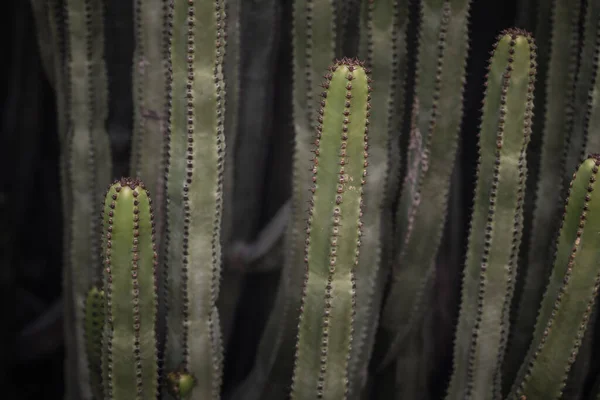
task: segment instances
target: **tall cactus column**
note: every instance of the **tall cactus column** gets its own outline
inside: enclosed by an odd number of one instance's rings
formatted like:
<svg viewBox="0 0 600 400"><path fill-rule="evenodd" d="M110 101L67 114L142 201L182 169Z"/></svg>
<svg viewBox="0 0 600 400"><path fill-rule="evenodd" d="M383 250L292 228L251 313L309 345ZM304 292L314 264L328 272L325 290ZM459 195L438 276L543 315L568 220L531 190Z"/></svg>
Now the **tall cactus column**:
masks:
<svg viewBox="0 0 600 400"><path fill-rule="evenodd" d="M325 83L319 114L313 161L311 196L305 240L305 260L306 270L292 388L292 399L299 400L321 398L335 400L346 398L348 390L348 363L353 340L356 290L355 273L359 260L362 223L362 194L367 172L367 142L370 90L368 83L369 79L363 67L354 60L342 60L331 67Z"/></svg>
<svg viewBox="0 0 600 400"><path fill-rule="evenodd" d="M500 372L508 334L508 317L516 277L518 253L521 238L524 190L526 175L526 151L530 136L533 105L533 88L536 72L535 49L531 35L517 30L510 30L502 33L496 43L487 78L482 120L479 137L479 162L467 257L463 275L461 307L454 348L454 367L447 400L463 398L496 400L501 397Z"/></svg>
<svg viewBox="0 0 600 400"><path fill-rule="evenodd" d="M222 348L219 319L216 306L221 268L221 254L220 231L222 207L222 183L225 149L223 123L225 94L223 76L223 62L225 41L225 1L170 0L169 5L169 86L168 95L169 107L168 150L166 174L167 220L165 249L168 268L167 287L168 307L165 370L172 378L194 376L196 384L189 397L193 400L219 399L222 376ZM170 382L176 388L181 387L181 382Z"/></svg>
<svg viewBox="0 0 600 400"><path fill-rule="evenodd" d="M154 241L154 228L150 197L142 183L132 179L122 179L111 186L106 195L103 213L103 238L102 243L104 262L105 313L102 355L102 362L104 393L105 399L118 400L132 399L141 400L155 400L158 393L158 368L155 329L157 310L157 297L155 275L157 256Z"/></svg>

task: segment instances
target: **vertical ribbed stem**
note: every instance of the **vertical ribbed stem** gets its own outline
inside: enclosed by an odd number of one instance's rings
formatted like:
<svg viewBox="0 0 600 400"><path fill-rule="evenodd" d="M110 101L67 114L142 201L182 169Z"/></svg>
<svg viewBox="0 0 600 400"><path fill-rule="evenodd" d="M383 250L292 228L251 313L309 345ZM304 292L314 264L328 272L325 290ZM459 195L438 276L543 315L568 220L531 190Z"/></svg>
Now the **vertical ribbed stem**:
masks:
<svg viewBox="0 0 600 400"><path fill-rule="evenodd" d="M103 240L105 311L102 357L102 364L104 391L105 398L113 400L156 400L158 393L158 371L157 346L155 330L157 311L156 270L158 258L154 241L154 226L151 201L148 192L139 180L124 178L110 186L106 194L103 211Z"/></svg>
<svg viewBox="0 0 600 400"><path fill-rule="evenodd" d="M166 242L168 273L168 304L165 370L169 373L181 370L195 379L196 385L189 398L193 400L219 398L222 378L222 348L219 319L216 307L221 269L221 249L220 236L222 205L222 185L225 150L224 134L225 92L223 77L223 59L225 52L225 6L223 0L207 1L173 0L169 3L168 18L170 62L168 98L169 102L168 151L166 174L166 184L168 200Z"/></svg>
<svg viewBox="0 0 600 400"><path fill-rule="evenodd" d="M130 175L140 177L154 196L156 205L155 209L157 226L156 244L161 249L162 229L164 217L164 153L167 125L166 77L165 70L168 55L165 50L165 12L163 0L134 0L134 6L135 48L133 58L133 68L132 72L134 113L133 114L133 131L130 170Z"/></svg>
<svg viewBox="0 0 600 400"><path fill-rule="evenodd" d="M359 251L361 247L363 206L363 187L367 178L367 161L370 97L369 79L363 67L355 61L344 59L333 65L326 77L319 114L312 169L310 207L308 213L308 223L305 229L305 276L292 389L292 399L300 400L313 398L334 400L345 399L348 394L348 362L353 341L354 319L356 308L356 290L355 271L359 264Z"/></svg>
<svg viewBox="0 0 600 400"><path fill-rule="evenodd" d="M534 44L530 35L520 30L510 30L502 33L494 47L494 52L489 65L481 126L479 136L479 162L467 257L463 275L460 315L456 333L454 355L454 368L447 398L484 399L494 400L501 398L500 371L508 334L508 317L516 275L522 225L522 211L526 174L526 151L530 136L533 105L533 92L536 69Z"/></svg>

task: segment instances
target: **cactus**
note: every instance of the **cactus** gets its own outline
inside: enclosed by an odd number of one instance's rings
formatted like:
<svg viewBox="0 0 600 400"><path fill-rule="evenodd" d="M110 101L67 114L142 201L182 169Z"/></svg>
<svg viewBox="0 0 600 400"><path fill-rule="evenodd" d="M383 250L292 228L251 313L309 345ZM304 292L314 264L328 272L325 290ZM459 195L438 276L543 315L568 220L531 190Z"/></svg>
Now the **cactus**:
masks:
<svg viewBox="0 0 600 400"><path fill-rule="evenodd" d="M130 174L134 176L139 176L143 180L154 197L156 204L163 205L164 192L164 150L166 134L167 111L166 90L166 68L167 56L165 46L165 35L164 24L166 17L164 13L162 0L147 1L137 0L134 4L135 34L135 52L133 58L133 72L132 77L134 109ZM161 246L163 217L164 212L163 207L159 206L155 209L157 226L156 233L157 247Z"/></svg>
<svg viewBox="0 0 600 400"><path fill-rule="evenodd" d="M479 167L467 256L463 278L461 307L455 342L454 367L447 398L497 399L501 396L500 369L508 334L508 318L516 274L522 226L522 209L526 171L526 151L530 135L533 104L533 88L536 70L534 44L530 35L520 30L507 30L500 35L495 45L488 72L482 120L479 137Z"/></svg>
<svg viewBox="0 0 600 400"><path fill-rule="evenodd" d="M560 399L570 369L575 360L589 321L600 286L600 260L597 250L600 246L600 218L595 214L600 212L600 198L594 194L600 162L600 155L591 155L580 166L572 181L559 236L556 247L557 250L551 276L539 310L532 343L525 361L521 366L509 398L546 399Z"/></svg>
<svg viewBox="0 0 600 400"><path fill-rule="evenodd" d="M168 268L167 285L167 333L165 349L165 369L167 373L182 370L196 379L197 384L191 394L191 399L217 399L220 394L222 375L222 349L219 318L215 303L218 297L221 260L220 228L222 207L222 182L225 146L223 132L223 125L225 90L223 79L223 61L225 46L225 12L223 0L205 1L171 0L169 4L169 113L167 163L166 171L167 221L165 251Z"/></svg>
<svg viewBox="0 0 600 400"><path fill-rule="evenodd" d="M353 341L354 317L356 310L356 289L355 272L358 268L362 229L363 206L362 202L363 188L367 178L367 162L370 88L366 71L357 61L344 59L335 63L326 76L319 115L313 162L310 207L306 232L305 264L306 270L292 388L292 399L324 398L332 400L346 398L348 391L348 362Z"/></svg>
<svg viewBox="0 0 600 400"><path fill-rule="evenodd" d="M105 314L102 345L102 377L105 397L112 400L129 399L155 399L158 394L158 366L155 327L157 315L157 295L155 277L157 258L154 236L154 226L151 202L148 192L139 180L124 178L110 186L106 194L103 212L103 230L102 243L104 264L103 283L105 295Z"/></svg>

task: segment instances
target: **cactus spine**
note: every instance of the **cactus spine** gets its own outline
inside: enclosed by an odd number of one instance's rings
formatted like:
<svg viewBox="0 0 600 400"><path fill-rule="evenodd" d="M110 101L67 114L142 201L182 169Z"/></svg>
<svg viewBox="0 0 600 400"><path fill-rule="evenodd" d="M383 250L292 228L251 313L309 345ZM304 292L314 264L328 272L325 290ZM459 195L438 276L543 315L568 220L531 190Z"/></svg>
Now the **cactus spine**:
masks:
<svg viewBox="0 0 600 400"><path fill-rule="evenodd" d="M508 318L516 274L522 226L522 210L526 172L526 151L530 136L533 102L533 88L536 70L535 47L529 34L516 30L502 32L495 45L488 72L482 120L479 137L479 167L467 256L463 278L461 307L455 342L454 367L447 398L497 399L501 397L500 369L508 334Z"/></svg>
<svg viewBox="0 0 600 400"><path fill-rule="evenodd" d="M319 115L313 162L310 208L306 230L305 264L306 269L292 389L292 399L310 399L314 398L335 399L346 398L348 390L348 362L353 339L356 287L355 276L361 243L363 186L366 178L367 156L367 140L370 94L369 79L364 68L355 61L345 59L334 63L326 77Z"/></svg>
<svg viewBox="0 0 600 400"><path fill-rule="evenodd" d="M155 330L157 311L157 295L155 278L157 255L154 240L154 225L150 198L148 192L139 180L123 178L111 185L106 194L103 213L103 239L105 310L102 357L102 366L105 398L113 400L129 399L144 400L156 399L158 392L158 366Z"/></svg>
<svg viewBox="0 0 600 400"><path fill-rule="evenodd" d="M588 324L600 285L600 257L597 250L600 246L600 214L600 197L596 196L597 176L600 164L600 155L591 155L581 165L573 178L557 244L553 270L538 315L531 347L514 384L509 398L546 399L561 399L567 376L576 357Z"/></svg>
<svg viewBox="0 0 600 400"><path fill-rule="evenodd" d="M223 127L225 92L223 77L223 61L225 46L225 9L223 0L207 1L170 0L168 13L169 45L170 56L168 97L169 101L168 152L166 172L167 224L165 249L168 268L168 307L165 369L167 373L182 370L196 379L197 384L190 395L192 400L219 398L222 376L222 348L218 312L216 308L221 268L220 228L222 207L222 183L225 147Z"/></svg>

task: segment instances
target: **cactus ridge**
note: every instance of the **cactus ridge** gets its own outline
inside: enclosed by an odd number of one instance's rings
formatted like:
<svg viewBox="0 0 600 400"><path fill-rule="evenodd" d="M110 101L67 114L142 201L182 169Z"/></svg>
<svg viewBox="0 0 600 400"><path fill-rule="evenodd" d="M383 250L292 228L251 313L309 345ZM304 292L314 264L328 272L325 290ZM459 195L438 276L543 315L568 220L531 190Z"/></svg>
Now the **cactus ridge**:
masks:
<svg viewBox="0 0 600 400"><path fill-rule="evenodd" d="M292 399L307 398L342 399L348 396L348 364L352 346L356 308L356 291L355 270L359 263L359 249L361 244L362 218L362 193L366 178L370 98L368 71L357 60L343 59L332 65L324 83L315 142L312 173L311 199L305 239L305 274L292 386Z"/></svg>
<svg viewBox="0 0 600 400"><path fill-rule="evenodd" d="M557 254L548 289L544 296L536 324L533 342L526 359L513 386L512 396L535 398L559 399L565 386L569 371L575 360L589 321L600 286L600 273L597 267L599 261L596 249L600 246L597 238L600 227L597 216L600 204L593 194L600 164L600 154L591 154L581 165L572 182L569 197L573 202L567 205L557 246Z"/></svg>
<svg viewBox="0 0 600 400"><path fill-rule="evenodd" d="M526 151L530 136L533 105L533 91L536 71L535 48L531 35L522 30L512 29L502 32L498 37L488 69L482 119L479 136L479 155L478 178L474 196L475 202L470 229L469 246L463 277L460 316L455 339L454 368L447 398L501 398L501 367L508 334L508 318L516 274L516 265L521 238L523 203L526 174ZM489 349L499 349L491 354Z"/></svg>
<svg viewBox="0 0 600 400"><path fill-rule="evenodd" d="M421 15L435 20L423 26L419 35L419 51L415 82L416 88L411 125L411 136L407 157L407 170L397 208L395 241L401 244L399 253L395 255L389 294L384 304L381 323L385 332L383 356L378 366L379 371L393 361L399 349L416 327L423 314L425 292L435 278L434 265L445 221L450 178L458 142L462 112L462 96L468 46L467 26L471 1L467 0L447 0L443 2L422 2L420 8ZM450 61L458 55L460 60ZM452 101L444 100L452 97ZM459 92L459 98L454 97Z"/></svg>
<svg viewBox="0 0 600 400"><path fill-rule="evenodd" d="M155 334L157 307L156 278L157 255L154 240L155 227L153 222L152 203L148 191L139 179L123 178L111 185L106 193L103 217L103 239L105 310L102 362L104 388L105 396L114 400L129 399L135 392L135 399L155 399L158 394L157 344Z"/></svg>
<svg viewBox="0 0 600 400"><path fill-rule="evenodd" d="M104 309L104 291L93 285L88 294L85 305L85 336L88 360L88 366L90 373L90 379L92 392L95 398L99 400L104 398L102 394L102 371L101 367L102 351L102 335L103 331L105 314Z"/></svg>
<svg viewBox="0 0 600 400"><path fill-rule="evenodd" d="M222 347L218 314L216 307L221 269L220 224L222 212L222 192L225 149L223 126L225 91L223 76L223 60L225 53L225 7L223 1L201 2L173 0L169 5L169 49L171 56L169 71L169 141L167 145L166 187L169 199L166 235L167 258L169 267L168 280L169 293L165 368L169 371L178 370L181 366L184 373L192 375L198 383L191 398L219 398L222 379ZM213 57L197 55L206 50Z"/></svg>

